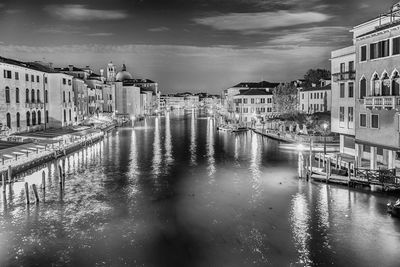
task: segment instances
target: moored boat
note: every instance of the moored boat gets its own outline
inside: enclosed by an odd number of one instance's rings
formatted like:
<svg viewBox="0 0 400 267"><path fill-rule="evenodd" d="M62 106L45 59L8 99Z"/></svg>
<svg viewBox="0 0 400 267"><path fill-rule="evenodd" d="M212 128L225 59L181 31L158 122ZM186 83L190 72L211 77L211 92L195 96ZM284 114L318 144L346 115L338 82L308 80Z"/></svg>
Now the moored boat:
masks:
<svg viewBox="0 0 400 267"><path fill-rule="evenodd" d="M400 217L400 199L398 199L395 203L391 202L390 201L387 205L387 212L394 216L399 217Z"/></svg>

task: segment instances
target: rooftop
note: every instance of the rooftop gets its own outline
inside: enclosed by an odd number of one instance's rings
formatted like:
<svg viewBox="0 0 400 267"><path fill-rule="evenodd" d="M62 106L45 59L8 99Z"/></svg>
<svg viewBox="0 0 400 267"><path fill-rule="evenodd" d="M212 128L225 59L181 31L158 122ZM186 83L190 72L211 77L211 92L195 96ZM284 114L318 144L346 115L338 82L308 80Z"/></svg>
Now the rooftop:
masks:
<svg viewBox="0 0 400 267"><path fill-rule="evenodd" d="M272 92L268 92L264 89L244 89L239 91L241 92L237 95L273 95L273 93Z"/></svg>
<svg viewBox="0 0 400 267"><path fill-rule="evenodd" d="M277 87L280 83L275 83L266 81L263 81L259 82L242 82L232 87L237 88L250 88L248 89L255 88L273 88Z"/></svg>
<svg viewBox="0 0 400 267"><path fill-rule="evenodd" d="M324 87L318 86L305 88L300 90L301 92L312 91L318 91L327 90L331 90L331 84L330 84L323 86Z"/></svg>
<svg viewBox="0 0 400 267"><path fill-rule="evenodd" d="M9 64L26 68L43 72L50 73L57 73L59 72L55 70L49 66L46 66L45 63L37 62L24 62L8 58L0 57L0 62L3 63Z"/></svg>

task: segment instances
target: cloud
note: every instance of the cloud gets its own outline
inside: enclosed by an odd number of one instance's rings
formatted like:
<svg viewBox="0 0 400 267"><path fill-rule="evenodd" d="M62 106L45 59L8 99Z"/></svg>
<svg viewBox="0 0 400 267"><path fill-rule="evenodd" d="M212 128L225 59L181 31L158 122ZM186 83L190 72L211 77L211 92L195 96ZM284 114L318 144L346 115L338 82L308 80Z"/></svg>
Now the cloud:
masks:
<svg viewBox="0 0 400 267"><path fill-rule="evenodd" d="M35 31L39 33L54 34L78 34L84 32L84 31L89 29L89 27L85 26L74 26L63 24L59 24L61 25L44 25L40 28L39 28Z"/></svg>
<svg viewBox="0 0 400 267"><path fill-rule="evenodd" d="M194 21L199 24L209 26L218 30L226 30L237 31L245 33L249 33L278 28L283 27L287 27L322 22L326 21L332 17L329 15L317 12L291 12L282 10L275 12L242 13L232 13L225 15L219 15L200 18L195 18Z"/></svg>
<svg viewBox="0 0 400 267"><path fill-rule="evenodd" d="M273 36L267 43L270 45L281 45L285 46L289 45L306 46L331 46L335 44L343 44L348 43L351 39L351 35L349 32L350 27L338 26L326 26L324 27L318 27L304 28L293 30L284 30L279 32L279 35Z"/></svg>
<svg viewBox="0 0 400 267"><path fill-rule="evenodd" d="M4 13L11 15L16 14L22 12L22 10L20 9L9 9L4 11L6 12Z"/></svg>
<svg viewBox="0 0 400 267"><path fill-rule="evenodd" d="M97 33L90 33L86 35L89 36L93 36L97 37L108 36L112 36L113 34L114 33L106 32L99 32Z"/></svg>
<svg viewBox="0 0 400 267"><path fill-rule="evenodd" d="M55 17L59 18L63 20L85 21L96 20L117 20L127 18L128 14L124 11L118 10L111 10L91 9L86 7L86 5L72 4L68 5L49 5L44 8L46 12Z"/></svg>
<svg viewBox="0 0 400 267"><path fill-rule="evenodd" d="M159 27L153 28L148 29L148 31L155 32L163 32L171 30L167 27L161 26L163 27Z"/></svg>

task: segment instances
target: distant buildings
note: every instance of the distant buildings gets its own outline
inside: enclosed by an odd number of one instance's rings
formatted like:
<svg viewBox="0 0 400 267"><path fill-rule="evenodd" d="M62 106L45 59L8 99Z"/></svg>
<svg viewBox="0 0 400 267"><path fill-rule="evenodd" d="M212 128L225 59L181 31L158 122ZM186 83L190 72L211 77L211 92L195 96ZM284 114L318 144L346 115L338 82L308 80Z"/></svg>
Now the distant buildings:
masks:
<svg viewBox="0 0 400 267"><path fill-rule="evenodd" d="M279 85L279 83L273 83L265 81L261 81L263 82L243 82L236 85L232 87L225 89L222 93L222 99L221 99L223 107L227 113L227 116L231 119L236 119L237 109L236 103L234 101L236 95L240 94L241 90L256 89L261 90L272 93L272 89Z"/></svg>
<svg viewBox="0 0 400 267"><path fill-rule="evenodd" d="M298 99L299 103L298 107L300 112L311 114L319 112L326 112L331 110L331 80L321 80L319 85L312 85L311 87L299 89L299 94Z"/></svg>
<svg viewBox="0 0 400 267"><path fill-rule="evenodd" d="M13 133L35 131L47 128L60 128L79 124L91 116L102 114L108 114L114 117L122 116L132 118L156 113L160 107L160 93L158 89L158 84L148 79L134 79L124 65L122 70L117 73L115 67L111 62L107 66L107 74L104 78L104 71L100 69L100 74L94 73L89 67L79 68L70 65L64 68L54 68L49 64L38 62L23 62L11 59L0 57L0 87L5 89L0 91L0 138L4 138Z"/></svg>
<svg viewBox="0 0 400 267"><path fill-rule="evenodd" d="M242 122L256 122L263 121L268 115L272 114L273 110L273 94L271 91L264 89L241 89L238 95L233 96L233 100L235 105L235 119Z"/></svg>

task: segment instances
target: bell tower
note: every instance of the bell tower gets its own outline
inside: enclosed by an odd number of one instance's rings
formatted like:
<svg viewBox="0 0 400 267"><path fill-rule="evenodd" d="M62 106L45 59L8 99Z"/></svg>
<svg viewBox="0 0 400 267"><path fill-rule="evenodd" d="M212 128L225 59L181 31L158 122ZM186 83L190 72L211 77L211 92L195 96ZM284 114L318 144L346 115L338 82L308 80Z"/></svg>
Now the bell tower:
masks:
<svg viewBox="0 0 400 267"><path fill-rule="evenodd" d="M108 62L107 71L107 81L114 82L115 80L116 73L116 69L115 65L111 62L109 64Z"/></svg>

